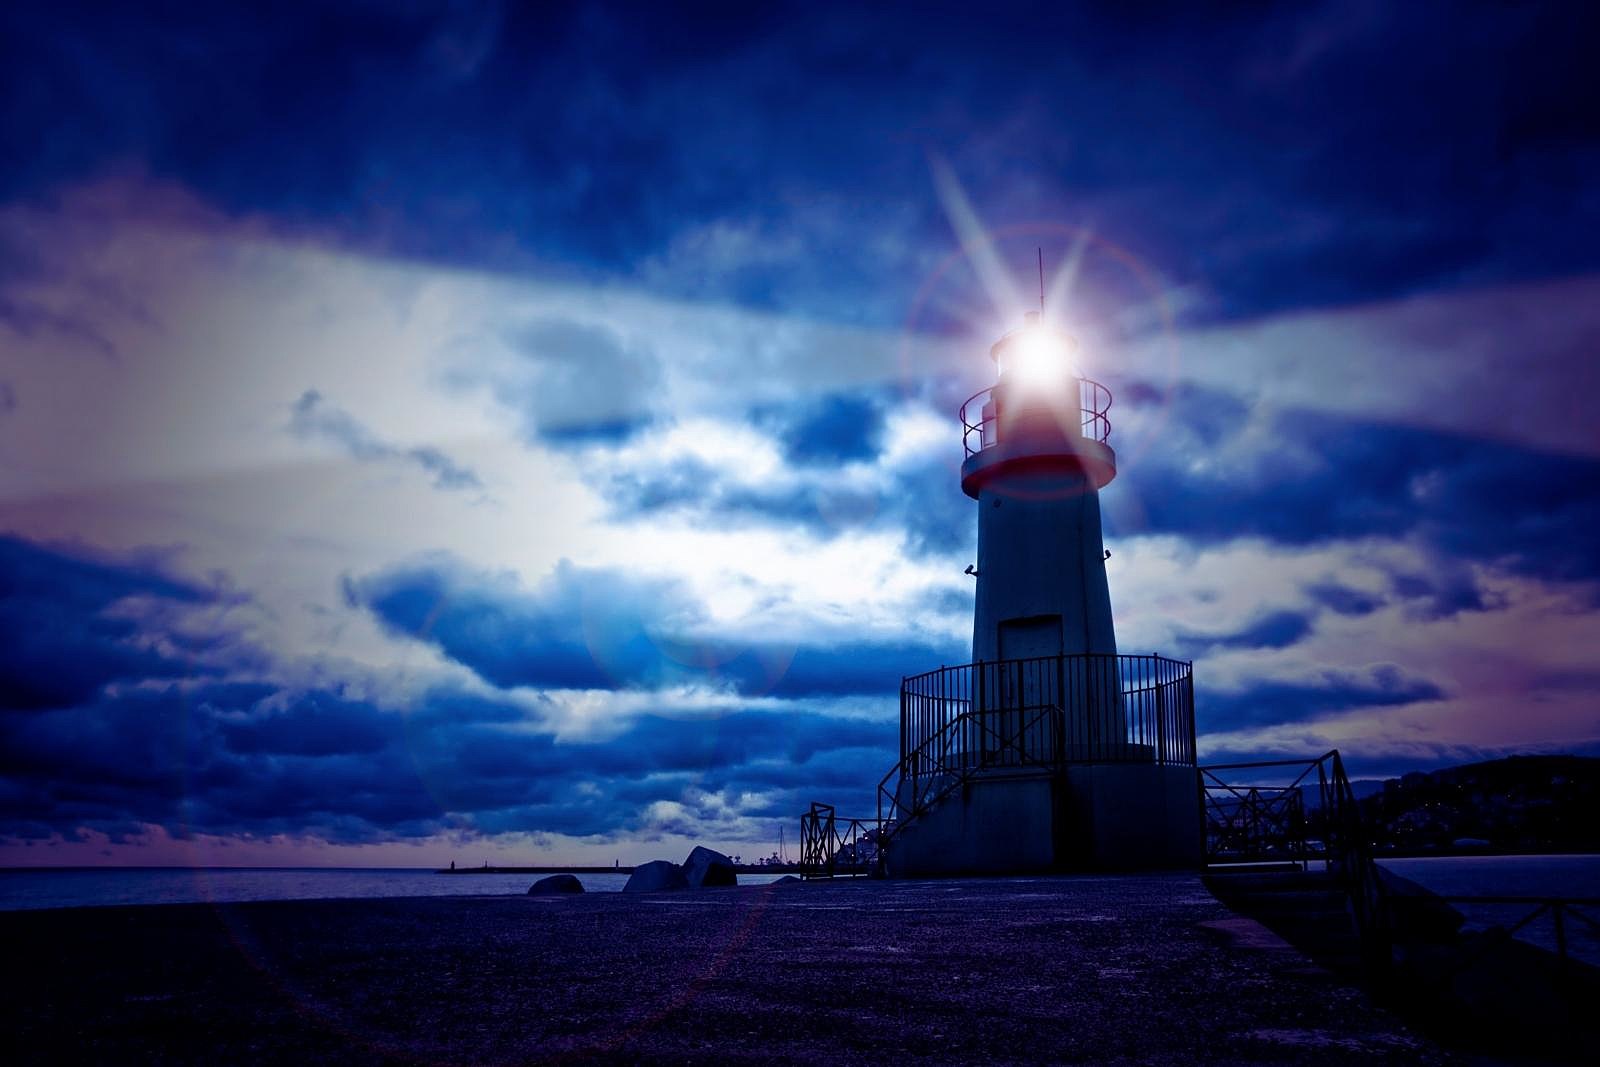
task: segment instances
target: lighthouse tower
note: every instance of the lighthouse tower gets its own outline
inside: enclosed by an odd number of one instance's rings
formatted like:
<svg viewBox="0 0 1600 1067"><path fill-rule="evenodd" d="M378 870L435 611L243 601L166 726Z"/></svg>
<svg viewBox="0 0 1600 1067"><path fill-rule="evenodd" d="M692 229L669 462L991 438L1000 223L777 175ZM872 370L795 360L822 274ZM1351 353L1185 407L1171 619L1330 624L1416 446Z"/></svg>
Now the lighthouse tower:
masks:
<svg viewBox="0 0 1600 1067"><path fill-rule="evenodd" d="M1091 653L1117 655L1105 560L1098 492L1116 476L1116 455L1108 444L1110 392L1080 375L1074 364L1075 341L1041 323L1037 312L1029 312L1024 327L1005 336L990 348L1000 381L973 399L980 403L975 421L969 407L962 412L967 452L961 473L962 490L979 502L973 656L978 661L1006 661ZM1108 736L1118 730L1116 701L1106 701L1103 710Z"/></svg>
<svg viewBox="0 0 1600 1067"><path fill-rule="evenodd" d="M965 451L960 488L978 503L978 548L972 662L906 678L901 690L901 758L895 791L884 793L881 837L890 873L899 876L1190 865L1199 861L1200 825L1190 664L1155 655L1118 655L1105 562L1099 495L1117 474L1117 458L1109 442L1111 393L1077 369L1075 340L1029 313L1023 325L991 346L997 383L970 399L961 411Z"/></svg>

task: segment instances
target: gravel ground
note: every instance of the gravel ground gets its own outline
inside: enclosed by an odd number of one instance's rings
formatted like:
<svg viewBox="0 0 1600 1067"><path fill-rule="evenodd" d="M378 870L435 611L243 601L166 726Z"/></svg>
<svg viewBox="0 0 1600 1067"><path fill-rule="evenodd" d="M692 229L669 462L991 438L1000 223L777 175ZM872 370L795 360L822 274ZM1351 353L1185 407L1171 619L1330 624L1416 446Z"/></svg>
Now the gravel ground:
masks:
<svg viewBox="0 0 1600 1067"><path fill-rule="evenodd" d="M8 1062L350 1062L505 1063L598 1060L618 1062L1343 1063L1370 1061L1449 1062L1449 1056L1254 924L1232 915L1189 876L1088 877L789 885L647 895L421 898L75 909L0 914L12 978L1 1018Z"/></svg>

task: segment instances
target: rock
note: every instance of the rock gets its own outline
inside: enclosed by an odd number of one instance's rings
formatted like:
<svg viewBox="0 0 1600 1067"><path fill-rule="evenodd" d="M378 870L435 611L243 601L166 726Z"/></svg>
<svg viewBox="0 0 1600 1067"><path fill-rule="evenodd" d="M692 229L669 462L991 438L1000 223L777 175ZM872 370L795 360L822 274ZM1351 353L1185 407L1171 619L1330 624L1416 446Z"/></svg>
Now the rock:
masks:
<svg viewBox="0 0 1600 1067"><path fill-rule="evenodd" d="M669 861L658 860L641 865L634 870L624 887L624 892L653 892L686 889L689 885L682 868L678 865Z"/></svg>
<svg viewBox="0 0 1600 1067"><path fill-rule="evenodd" d="M803 880L794 875L788 874L776 879L770 884L775 885L800 884Z"/></svg>
<svg viewBox="0 0 1600 1067"><path fill-rule="evenodd" d="M732 886L738 884L733 862L728 856L702 846L696 846L691 852L683 865L683 871L689 885L694 888Z"/></svg>
<svg viewBox="0 0 1600 1067"><path fill-rule="evenodd" d="M547 895L584 893L584 887L576 876L569 874L558 874L545 877L535 882L528 890L528 895Z"/></svg>

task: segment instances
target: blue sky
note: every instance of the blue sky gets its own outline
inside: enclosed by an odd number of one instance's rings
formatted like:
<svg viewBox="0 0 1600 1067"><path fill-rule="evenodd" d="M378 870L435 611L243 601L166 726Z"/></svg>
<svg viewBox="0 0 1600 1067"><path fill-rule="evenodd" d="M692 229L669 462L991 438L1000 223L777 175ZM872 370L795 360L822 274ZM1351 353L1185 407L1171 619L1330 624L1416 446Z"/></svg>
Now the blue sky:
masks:
<svg viewBox="0 0 1600 1067"><path fill-rule="evenodd" d="M1600 114L1592 14L1581 4L1139 4L1067 13L762 5L760 10L416 4L13 6L0 15L0 850L7 862L611 862L675 856L694 840L763 855L812 799L865 813L895 754L898 677L969 657L975 515L959 488L959 402L993 376L986 347L1035 300L1034 252L1044 249L1053 314L1081 339L1084 371L1109 385L1120 476L1102 495L1119 646L1194 659L1202 753L1211 760L1340 750L1357 774L1383 774L1526 750L1600 752L1600 443L1595 343L1600 336Z"/></svg>

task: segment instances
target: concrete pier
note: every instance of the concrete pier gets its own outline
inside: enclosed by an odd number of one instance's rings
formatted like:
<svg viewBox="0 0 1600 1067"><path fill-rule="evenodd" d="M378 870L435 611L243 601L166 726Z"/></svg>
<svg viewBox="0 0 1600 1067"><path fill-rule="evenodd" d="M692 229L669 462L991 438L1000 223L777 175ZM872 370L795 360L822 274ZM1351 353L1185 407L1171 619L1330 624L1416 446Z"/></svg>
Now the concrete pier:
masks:
<svg viewBox="0 0 1600 1067"><path fill-rule="evenodd" d="M1190 875L1148 875L786 885L639 896L618 894L368 900L78 909L0 915L0 929L20 979L0 1005L10 1062L421 1062L500 1063L598 1059L603 1062L1253 1063L1452 1062L1446 1054L1254 923L1229 913Z"/></svg>

